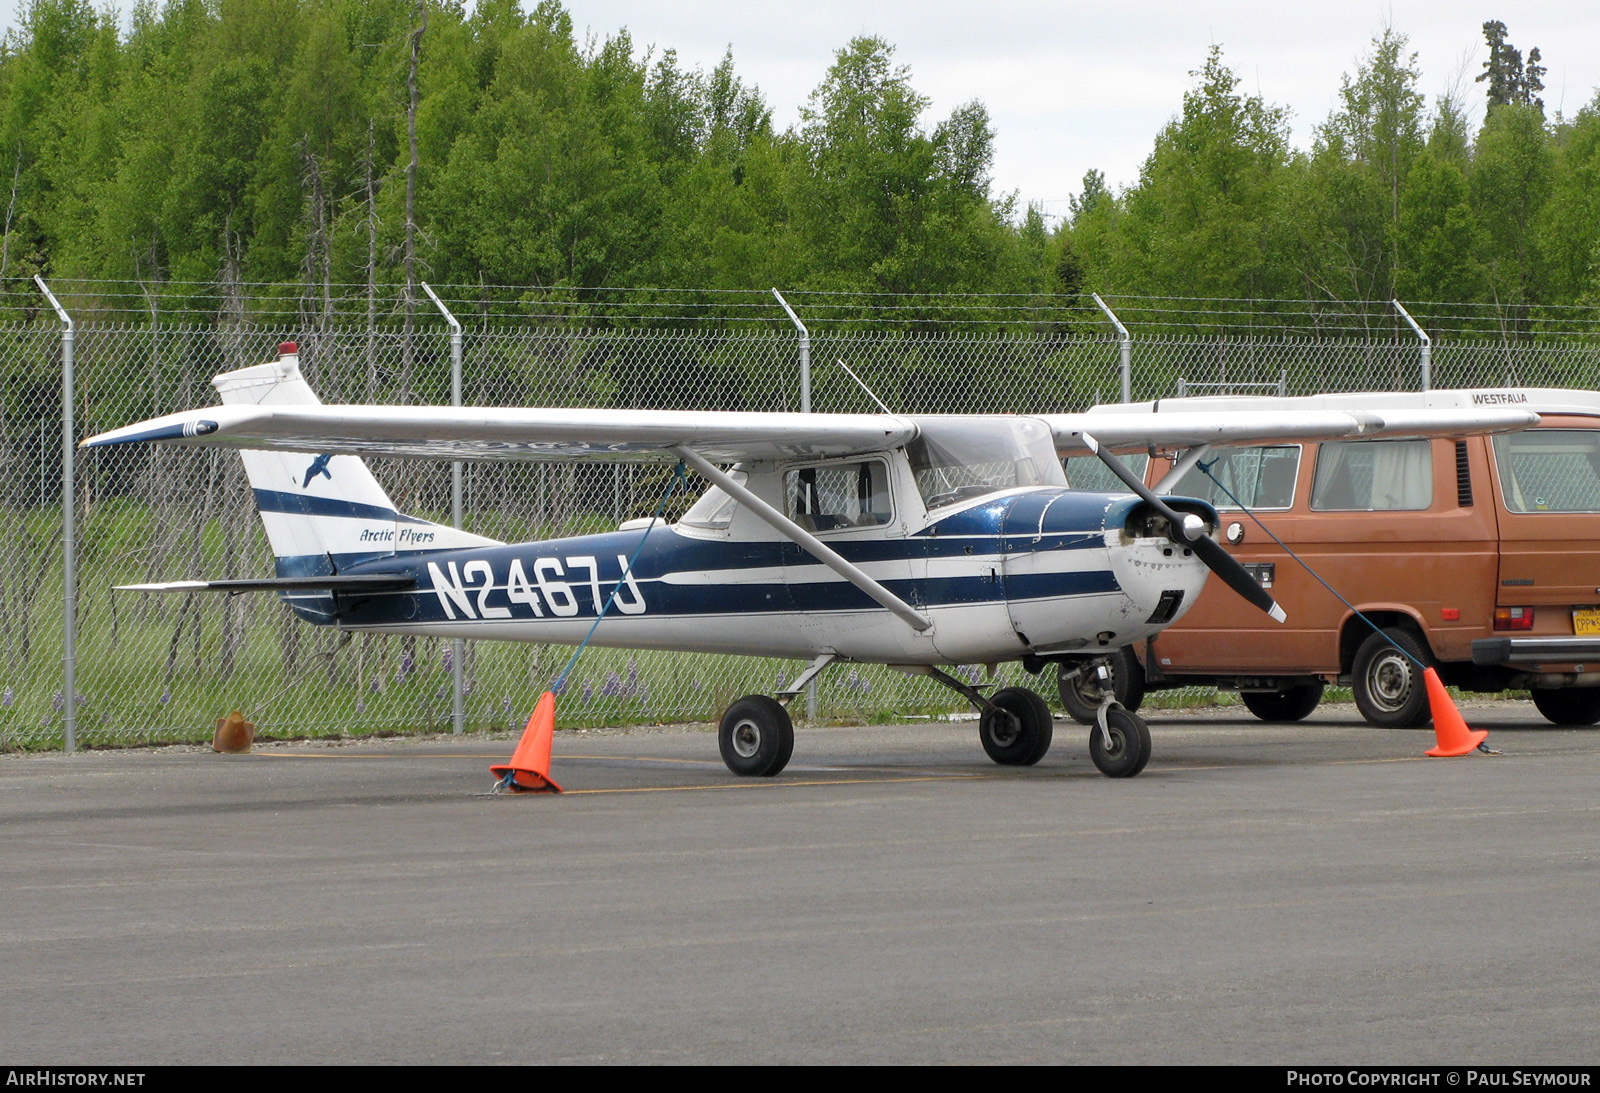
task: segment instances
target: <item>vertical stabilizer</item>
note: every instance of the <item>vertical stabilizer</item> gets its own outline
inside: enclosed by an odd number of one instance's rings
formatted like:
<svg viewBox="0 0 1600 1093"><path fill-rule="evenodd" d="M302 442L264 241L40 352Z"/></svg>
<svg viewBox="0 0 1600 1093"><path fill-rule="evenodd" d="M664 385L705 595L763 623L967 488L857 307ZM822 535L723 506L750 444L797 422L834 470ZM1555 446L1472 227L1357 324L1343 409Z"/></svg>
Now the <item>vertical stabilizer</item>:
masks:
<svg viewBox="0 0 1600 1093"><path fill-rule="evenodd" d="M353 564L387 556L492 544L497 541L401 514L360 457L327 453L316 455L243 450L240 454L281 576L317 576L340 572ZM277 360L219 375L212 380L224 404L279 405L316 405L321 401L300 374L297 344L284 342Z"/></svg>

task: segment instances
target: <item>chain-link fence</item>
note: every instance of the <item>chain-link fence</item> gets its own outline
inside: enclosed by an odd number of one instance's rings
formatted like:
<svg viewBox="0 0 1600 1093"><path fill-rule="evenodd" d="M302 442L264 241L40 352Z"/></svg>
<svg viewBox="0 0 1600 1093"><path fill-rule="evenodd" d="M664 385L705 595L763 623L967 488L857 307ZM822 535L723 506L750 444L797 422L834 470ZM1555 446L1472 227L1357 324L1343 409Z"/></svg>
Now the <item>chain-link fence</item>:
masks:
<svg viewBox="0 0 1600 1093"><path fill-rule="evenodd" d="M135 447L79 453L76 470L79 585L76 663L77 739L80 744L207 738L214 719L237 707L271 735L436 730L451 724L450 643L422 638L342 634L299 624L274 596L119 594L113 585L161 579L270 575L273 566L239 460L232 452ZM773 410L800 409L797 340L787 331L578 330L507 325L468 330L463 339L466 404ZM62 730L61 329L37 323L0 328L0 746L59 747ZM449 332L442 323L411 333L359 327L314 333L257 326L84 325L75 333L79 435L214 401L210 375L272 358L279 340L298 340L305 375L325 401L443 403L450 400ZM835 362L844 360L897 412L1068 412L1119 397L1119 344L1113 334L978 335L812 332L812 409L868 412L875 403ZM1135 399L1172 395L1181 384L1282 385L1290 394L1359 389L1416 389L1420 378L1418 341L1150 335L1133 338L1132 388ZM658 464L476 464L465 469L467 528L512 541L604 530L656 508L669 472ZM569 682L561 713L564 725L710 719L733 697L778 688L800 668L793 661L590 649ZM1600 345L1442 342L1433 347L1433 385L1598 386ZM467 728L515 728L570 654L568 647L468 642L464 659ZM824 674L817 689L820 716L857 718L942 713L965 705L943 687L878 668L850 665ZM403 510L448 523L451 473L446 464L376 460L373 470ZM667 513L675 516L693 498L679 496ZM1001 675L1022 683L1021 668L1008 666Z"/></svg>

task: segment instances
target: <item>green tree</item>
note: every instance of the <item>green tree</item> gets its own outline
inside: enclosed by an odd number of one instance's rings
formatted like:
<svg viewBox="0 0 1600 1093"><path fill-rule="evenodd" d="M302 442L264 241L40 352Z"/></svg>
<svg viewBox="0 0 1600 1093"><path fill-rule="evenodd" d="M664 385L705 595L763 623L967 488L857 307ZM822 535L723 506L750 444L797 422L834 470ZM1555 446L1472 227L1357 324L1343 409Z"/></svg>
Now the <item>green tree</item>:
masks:
<svg viewBox="0 0 1600 1093"><path fill-rule="evenodd" d="M1522 306L1540 301L1543 284L1543 257L1535 225L1551 193L1554 173L1553 155L1541 111L1531 104L1505 103L1487 117L1477 138L1469 183L1473 209L1485 235L1484 262L1488 272L1490 290L1497 302Z"/></svg>
<svg viewBox="0 0 1600 1093"><path fill-rule="evenodd" d="M1543 88L1542 78L1547 70L1542 66L1539 48L1530 49L1525 67L1521 52L1506 40L1507 28L1503 21L1493 20L1484 22L1482 29L1489 48L1489 57L1483 64L1484 71L1476 78L1476 82L1486 83L1487 112L1491 114L1500 106L1518 104L1533 106L1542 113L1543 103L1538 94Z"/></svg>
<svg viewBox="0 0 1600 1093"><path fill-rule="evenodd" d="M1316 144L1304 168L1310 173L1298 190L1297 215L1292 218L1304 278L1318 295L1355 299L1389 299L1395 291L1394 270L1402 260L1395 252L1405 235L1398 232L1403 191L1408 173L1423 145L1423 98L1417 90L1416 55L1407 51L1407 37L1387 27L1372 43L1372 50L1355 75L1343 77L1338 107L1317 132Z"/></svg>
<svg viewBox="0 0 1600 1093"><path fill-rule="evenodd" d="M1290 281L1273 236L1289 154L1285 111L1257 97L1237 93L1238 77L1224 64L1220 46L1213 47L1202 70L1191 73L1199 82L1184 96L1181 114L1163 129L1141 171L1139 183L1124 195L1116 236L1106 262L1108 276L1124 292L1225 297L1269 297L1286 291Z"/></svg>
<svg viewBox="0 0 1600 1093"><path fill-rule="evenodd" d="M1539 251L1546 257L1551 302L1600 304L1600 95L1596 96L1561 133L1556 148L1549 198L1542 209L1537 231Z"/></svg>

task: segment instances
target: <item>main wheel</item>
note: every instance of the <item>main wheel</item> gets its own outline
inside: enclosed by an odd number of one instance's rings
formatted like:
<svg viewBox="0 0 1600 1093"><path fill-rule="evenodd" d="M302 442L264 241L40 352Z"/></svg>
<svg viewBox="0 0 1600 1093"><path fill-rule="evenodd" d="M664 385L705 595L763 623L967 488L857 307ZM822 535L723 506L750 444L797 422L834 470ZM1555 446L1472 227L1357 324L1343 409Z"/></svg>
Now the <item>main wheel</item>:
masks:
<svg viewBox="0 0 1600 1093"><path fill-rule="evenodd" d="M1547 720L1558 725L1583 726L1600 722L1600 687L1585 688L1533 689L1531 694L1534 705Z"/></svg>
<svg viewBox="0 0 1600 1093"><path fill-rule="evenodd" d="M985 708L980 712L979 727L980 740L986 754L997 764L1025 766L1036 764L1048 752L1053 736L1053 719L1047 703L1036 693L1026 688L1015 687L998 690L989 700L996 709Z"/></svg>
<svg viewBox="0 0 1600 1093"><path fill-rule="evenodd" d="M1083 724L1094 725L1100 704L1100 692L1093 673L1093 665L1099 658L1061 663L1058 669L1058 691L1061 702L1069 716ZM1145 674L1131 646L1113 650L1104 659L1111 671L1113 696L1127 711L1137 710L1145 693Z"/></svg>
<svg viewBox="0 0 1600 1093"><path fill-rule="evenodd" d="M739 776L770 777L784 769L792 754L794 739L792 722L787 711L780 703L765 695L749 695L731 704L721 719L718 736L721 755L729 770Z"/></svg>
<svg viewBox="0 0 1600 1093"><path fill-rule="evenodd" d="M1431 717L1422 670L1416 663L1431 664L1431 656L1418 639L1407 631L1395 629L1372 634L1359 646L1353 662L1352 687L1355 702L1363 717L1372 725L1388 728L1420 727L1427 724Z"/></svg>
<svg viewBox="0 0 1600 1093"><path fill-rule="evenodd" d="M1152 746L1148 728L1141 718L1129 711L1112 706L1106 712L1110 743L1108 747L1098 723L1090 729L1090 756L1096 767L1106 776L1116 778L1133 777L1142 771L1150 757Z"/></svg>
<svg viewBox="0 0 1600 1093"><path fill-rule="evenodd" d="M1277 692L1240 692L1240 699L1249 711L1259 719L1269 722L1293 722L1302 720L1315 710L1321 700L1326 685L1320 680L1313 683L1298 684Z"/></svg>

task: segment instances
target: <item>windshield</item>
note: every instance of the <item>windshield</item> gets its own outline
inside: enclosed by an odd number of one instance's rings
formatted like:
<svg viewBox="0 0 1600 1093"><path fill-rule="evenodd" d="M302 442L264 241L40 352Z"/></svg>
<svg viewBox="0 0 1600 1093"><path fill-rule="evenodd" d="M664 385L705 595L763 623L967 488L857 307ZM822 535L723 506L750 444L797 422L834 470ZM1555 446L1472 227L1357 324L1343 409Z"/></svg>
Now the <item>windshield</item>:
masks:
<svg viewBox="0 0 1600 1093"><path fill-rule="evenodd" d="M1519 433L1496 436L1493 445L1500 474L1503 498L1508 510L1519 513L1548 512L1600 512L1600 431L1535 429Z"/></svg>
<svg viewBox="0 0 1600 1093"><path fill-rule="evenodd" d="M1025 418L918 418L919 436L906 447L917 488L929 508L1020 486L1067 484L1049 431L1042 422Z"/></svg>
<svg viewBox="0 0 1600 1093"><path fill-rule="evenodd" d="M716 530L726 529L730 524L737 501L716 486L711 486L680 519L679 524ZM736 468L729 472L729 476L737 483L744 484L747 476L744 471Z"/></svg>

